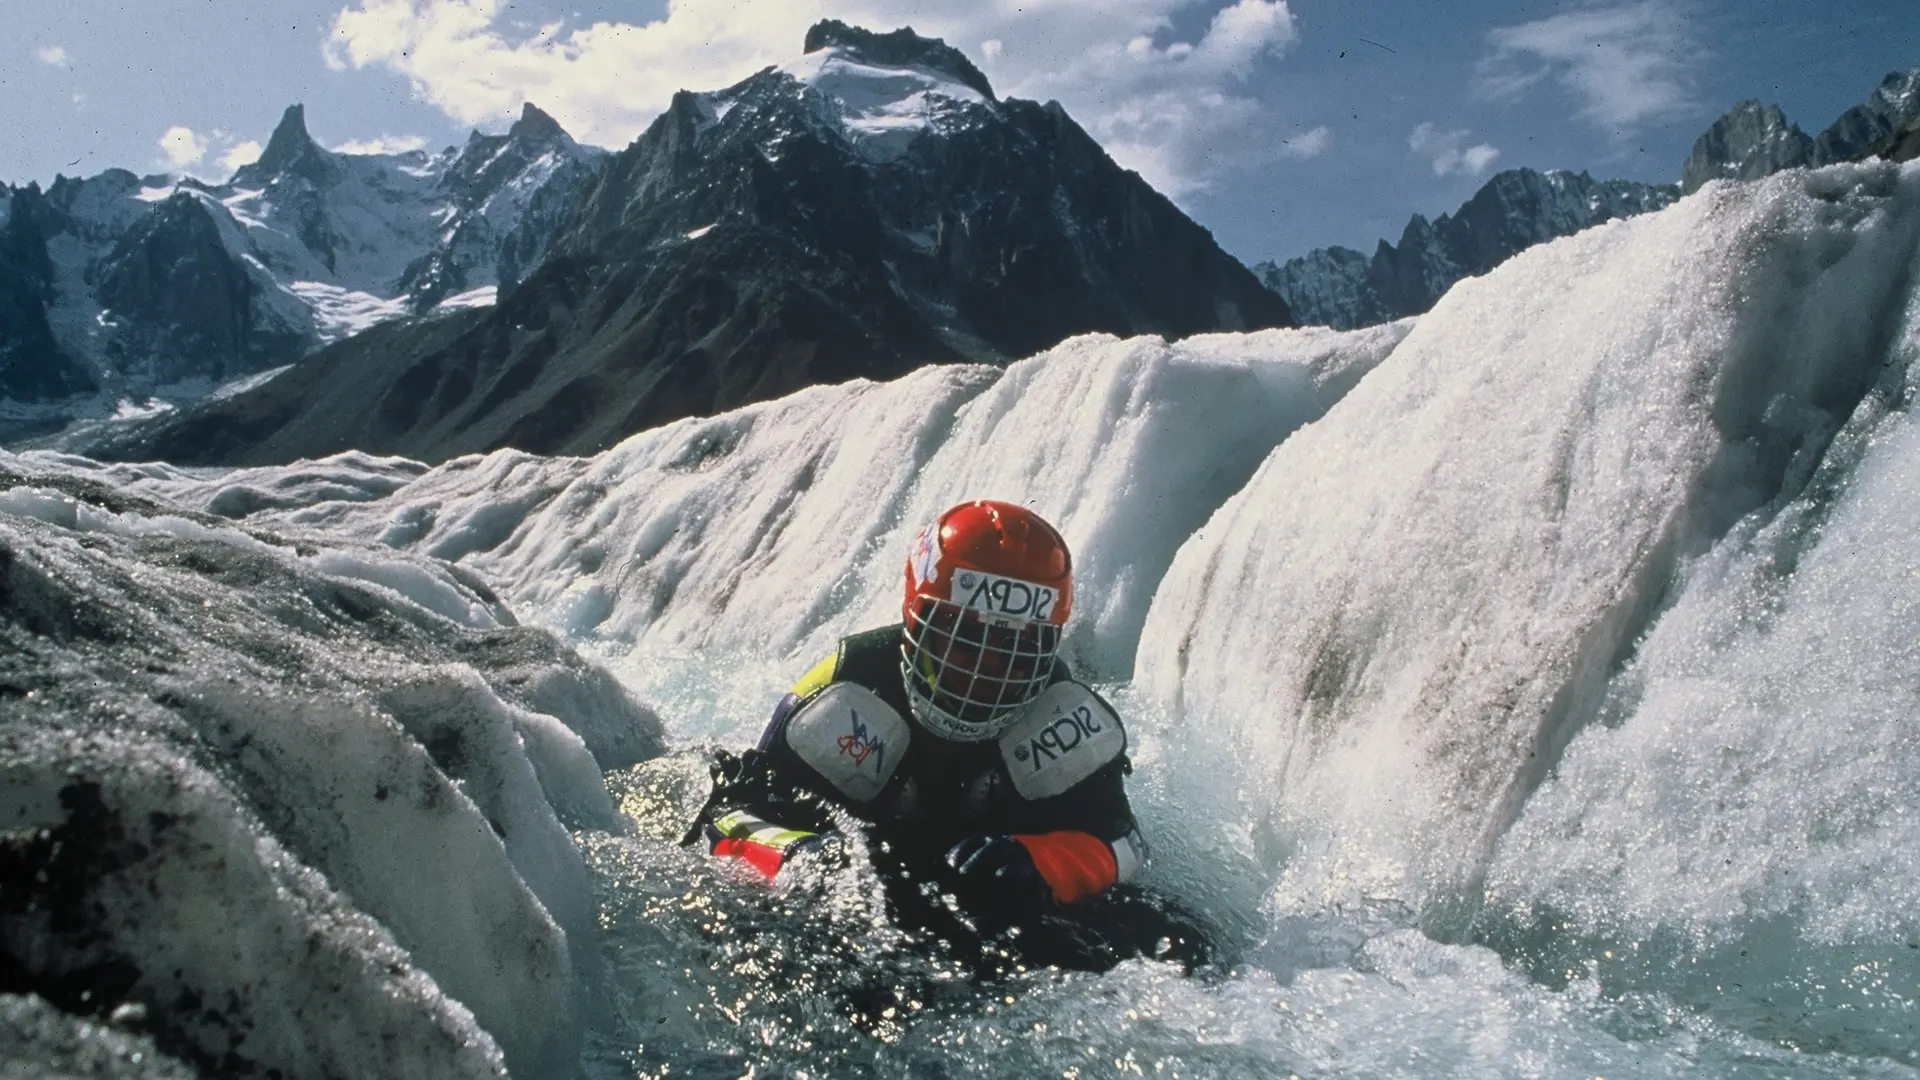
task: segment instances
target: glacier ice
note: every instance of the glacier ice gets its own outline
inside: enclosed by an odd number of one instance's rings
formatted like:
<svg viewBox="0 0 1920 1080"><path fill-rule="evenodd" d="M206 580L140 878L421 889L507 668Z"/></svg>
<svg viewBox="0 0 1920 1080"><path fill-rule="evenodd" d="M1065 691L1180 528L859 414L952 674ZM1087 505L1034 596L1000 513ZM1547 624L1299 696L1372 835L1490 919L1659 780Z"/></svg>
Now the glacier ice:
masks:
<svg viewBox="0 0 1920 1080"><path fill-rule="evenodd" d="M1488 276L1461 283L1327 419L1290 438L1174 562L1146 623L1137 667L1141 687L1189 718L1215 727L1280 780L1262 812L1285 859L1276 902L1309 907L1376 892L1399 896L1438 919L1440 904L1470 903L1496 843L1567 738L1596 714L1616 666L1663 603L1673 577L1748 514L1770 515L1792 497L1886 362L1920 232L1920 187L1890 167L1789 174L1754 186L1714 186L1672 208L1524 252Z"/></svg>
<svg viewBox="0 0 1920 1080"><path fill-rule="evenodd" d="M49 881L57 906L16 891L0 905L0 934L38 986L107 988L148 1009L169 1053L202 1066L280 1071L283 1075L482 1075L558 1068L577 1052L584 996L597 954L572 947L595 933L585 868L563 821L618 830L594 749L614 768L659 751L659 722L622 689L548 636L483 615L499 605L461 584L468 574L402 553L265 533L103 482L50 458L31 464L0 457L0 636L0 823L8 881ZM85 1012L87 999L54 1002Z"/></svg>

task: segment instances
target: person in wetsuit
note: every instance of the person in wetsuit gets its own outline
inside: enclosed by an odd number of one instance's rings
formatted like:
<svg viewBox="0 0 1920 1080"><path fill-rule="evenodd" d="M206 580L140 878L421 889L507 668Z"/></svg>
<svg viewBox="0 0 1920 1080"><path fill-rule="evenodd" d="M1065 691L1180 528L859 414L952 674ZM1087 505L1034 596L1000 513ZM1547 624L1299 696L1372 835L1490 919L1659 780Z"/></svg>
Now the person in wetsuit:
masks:
<svg viewBox="0 0 1920 1080"><path fill-rule="evenodd" d="M1111 705L1075 678L1057 653L1073 600L1071 556L1059 532L1033 512L1009 503L981 500L952 506L921 532L906 564L902 622L850 635L800 679L778 704L757 747L717 768L714 796L698 824L712 855L751 865L768 879L835 829L836 815L851 815L908 871L946 884L975 904L1036 911L1083 905L1140 872L1147 854L1126 797L1127 738Z"/></svg>

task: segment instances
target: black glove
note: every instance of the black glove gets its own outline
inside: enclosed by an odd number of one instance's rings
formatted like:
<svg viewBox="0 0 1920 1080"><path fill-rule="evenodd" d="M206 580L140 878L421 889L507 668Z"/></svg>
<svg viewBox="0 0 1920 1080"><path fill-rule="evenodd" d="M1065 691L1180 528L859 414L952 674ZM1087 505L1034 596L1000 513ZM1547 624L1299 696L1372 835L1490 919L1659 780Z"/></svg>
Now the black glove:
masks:
<svg viewBox="0 0 1920 1080"><path fill-rule="evenodd" d="M1051 891L1039 873L1026 847L1010 836L999 834L974 834L955 844L947 853L946 862L956 871L959 889L973 898L1024 904L1043 904L1051 899Z"/></svg>

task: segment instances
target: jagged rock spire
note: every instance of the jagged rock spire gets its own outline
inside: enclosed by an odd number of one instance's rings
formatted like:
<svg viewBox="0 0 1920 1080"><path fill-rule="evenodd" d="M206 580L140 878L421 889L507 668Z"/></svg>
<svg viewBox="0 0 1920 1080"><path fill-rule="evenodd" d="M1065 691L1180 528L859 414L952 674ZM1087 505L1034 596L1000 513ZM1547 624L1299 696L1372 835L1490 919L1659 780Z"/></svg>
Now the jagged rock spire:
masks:
<svg viewBox="0 0 1920 1080"><path fill-rule="evenodd" d="M568 140L568 134L555 119L530 102L525 102L520 116L508 131L509 137L531 142L542 143Z"/></svg>
<svg viewBox="0 0 1920 1080"><path fill-rule="evenodd" d="M302 103L289 106L276 126L261 157L249 169L255 176L266 177L297 173L317 180L332 167L331 155L313 141L306 128Z"/></svg>

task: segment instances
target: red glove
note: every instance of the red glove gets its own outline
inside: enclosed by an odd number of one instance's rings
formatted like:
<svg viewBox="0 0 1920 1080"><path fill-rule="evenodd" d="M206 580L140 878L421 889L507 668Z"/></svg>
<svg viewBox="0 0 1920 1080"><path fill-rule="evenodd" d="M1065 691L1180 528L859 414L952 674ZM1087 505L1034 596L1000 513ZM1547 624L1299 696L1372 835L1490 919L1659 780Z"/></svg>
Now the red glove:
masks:
<svg viewBox="0 0 1920 1080"><path fill-rule="evenodd" d="M991 883L997 890L1043 892L1055 902L1070 904L1095 896L1115 883L1118 868L1111 848L1104 842L1085 832L1066 831L1035 835L1000 835L978 834L962 840L949 851L947 860L965 882Z"/></svg>

